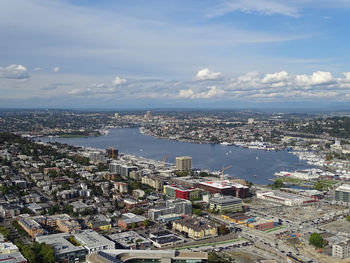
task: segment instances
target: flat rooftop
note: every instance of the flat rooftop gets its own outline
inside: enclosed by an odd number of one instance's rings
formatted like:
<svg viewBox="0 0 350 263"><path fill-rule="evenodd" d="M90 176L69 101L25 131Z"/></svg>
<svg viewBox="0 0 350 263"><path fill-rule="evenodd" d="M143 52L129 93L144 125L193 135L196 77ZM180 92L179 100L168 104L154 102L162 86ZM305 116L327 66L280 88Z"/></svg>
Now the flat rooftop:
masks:
<svg viewBox="0 0 350 263"><path fill-rule="evenodd" d="M92 230L88 229L86 230L82 230L74 234L74 237L85 246L91 248L95 247L99 247L107 245L113 245L114 247L114 242L109 240L96 232Z"/></svg>
<svg viewBox="0 0 350 263"><path fill-rule="evenodd" d="M350 192L350 184L344 184L342 185L337 188L336 187L336 191Z"/></svg>
<svg viewBox="0 0 350 263"><path fill-rule="evenodd" d="M126 248L136 244L137 243L145 243L150 242L149 240L143 237L136 232L134 231L129 231L125 232L108 235L108 238L117 243L121 245Z"/></svg>
<svg viewBox="0 0 350 263"><path fill-rule="evenodd" d="M70 253L78 251L83 250L85 251L84 247L79 246L75 246L66 239L71 235L68 233L61 233L57 234L47 235L36 237L36 241L40 243L45 243L52 246L54 248L55 254L56 255Z"/></svg>
<svg viewBox="0 0 350 263"><path fill-rule="evenodd" d="M237 204L242 202L242 199L236 197L230 196L224 196L222 197L214 197L209 200L210 203L213 203L222 205Z"/></svg>
<svg viewBox="0 0 350 263"><path fill-rule="evenodd" d="M228 189L232 188L232 184L228 183L225 183L223 186L222 182L216 181L212 182L214 181L206 181L204 182L200 182L199 184L215 188L222 189Z"/></svg>
<svg viewBox="0 0 350 263"><path fill-rule="evenodd" d="M112 257L121 259L122 261L126 261L132 259L155 259L170 258L175 260L180 259L196 259L198 260L203 259L208 260L208 252L181 252L174 250L132 250L112 249L110 250L102 250L102 252L107 254ZM99 260L99 262L97 259L93 261L91 259L97 254L93 254L88 256L89 261L94 263L103 262Z"/></svg>

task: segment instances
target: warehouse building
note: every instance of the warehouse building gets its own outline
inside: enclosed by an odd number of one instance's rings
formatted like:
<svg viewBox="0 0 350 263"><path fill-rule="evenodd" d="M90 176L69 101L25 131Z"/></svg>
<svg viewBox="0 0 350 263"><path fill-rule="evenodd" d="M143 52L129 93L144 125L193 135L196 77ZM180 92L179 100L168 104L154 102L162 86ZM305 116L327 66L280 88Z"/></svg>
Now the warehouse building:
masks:
<svg viewBox="0 0 350 263"><path fill-rule="evenodd" d="M270 191L268 192L260 192L256 194L257 198L286 205L289 206L297 206L306 203L316 202L316 200L311 198L312 197L306 197L293 194L279 191Z"/></svg>

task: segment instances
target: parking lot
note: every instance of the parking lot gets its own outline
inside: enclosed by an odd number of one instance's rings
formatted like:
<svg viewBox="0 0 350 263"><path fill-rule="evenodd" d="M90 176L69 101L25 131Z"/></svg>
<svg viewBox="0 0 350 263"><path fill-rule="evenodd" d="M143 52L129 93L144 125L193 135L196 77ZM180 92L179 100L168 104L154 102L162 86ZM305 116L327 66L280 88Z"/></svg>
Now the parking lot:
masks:
<svg viewBox="0 0 350 263"><path fill-rule="evenodd" d="M299 206L295 207L285 206L275 204L271 204L271 202L263 202L266 203L256 206L255 207L255 203L259 204L261 200L254 200L254 209L251 209L251 214L263 216L277 217L283 219L284 221L301 222L316 220L321 218L325 215L325 219L335 214L341 214L346 212L345 208L341 206L321 202L310 205Z"/></svg>
<svg viewBox="0 0 350 263"><path fill-rule="evenodd" d="M323 225L322 228L323 229L330 233L335 234L342 233L347 235L350 236L350 222L344 219L342 220L338 220L334 222L332 222L328 224Z"/></svg>

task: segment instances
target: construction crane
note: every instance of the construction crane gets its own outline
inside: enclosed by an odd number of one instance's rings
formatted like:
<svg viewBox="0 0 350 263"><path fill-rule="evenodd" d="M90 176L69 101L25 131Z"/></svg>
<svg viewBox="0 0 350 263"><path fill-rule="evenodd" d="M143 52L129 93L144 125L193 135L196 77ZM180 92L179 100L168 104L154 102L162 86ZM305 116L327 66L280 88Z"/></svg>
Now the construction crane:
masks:
<svg viewBox="0 0 350 263"><path fill-rule="evenodd" d="M226 167L223 166L221 170L221 176L222 186L225 186L224 173L224 171L232 167L232 165L230 165Z"/></svg>
<svg viewBox="0 0 350 263"><path fill-rule="evenodd" d="M170 156L168 154L167 156L163 156L162 160L163 162L163 169L165 169L165 163L166 159Z"/></svg>

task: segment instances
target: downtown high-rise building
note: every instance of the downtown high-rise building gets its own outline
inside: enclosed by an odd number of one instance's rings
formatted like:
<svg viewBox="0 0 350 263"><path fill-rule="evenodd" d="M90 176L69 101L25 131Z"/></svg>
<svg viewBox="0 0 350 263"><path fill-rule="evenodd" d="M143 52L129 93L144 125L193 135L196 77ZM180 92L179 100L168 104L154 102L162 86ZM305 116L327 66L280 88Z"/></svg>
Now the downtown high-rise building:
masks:
<svg viewBox="0 0 350 263"><path fill-rule="evenodd" d="M191 171L192 169L192 157L185 156L183 157L176 157L176 170L181 171Z"/></svg>

